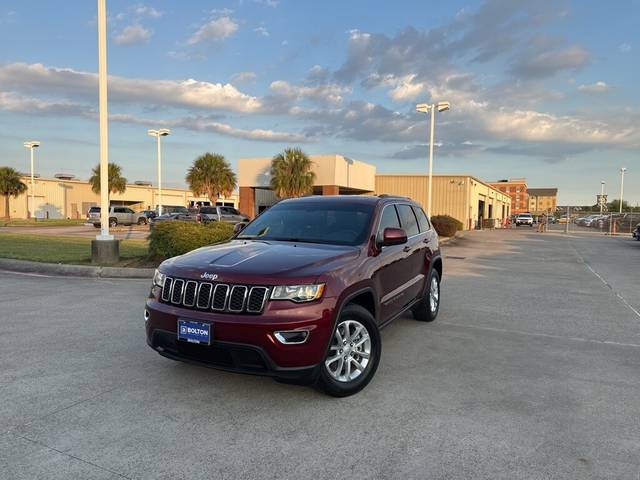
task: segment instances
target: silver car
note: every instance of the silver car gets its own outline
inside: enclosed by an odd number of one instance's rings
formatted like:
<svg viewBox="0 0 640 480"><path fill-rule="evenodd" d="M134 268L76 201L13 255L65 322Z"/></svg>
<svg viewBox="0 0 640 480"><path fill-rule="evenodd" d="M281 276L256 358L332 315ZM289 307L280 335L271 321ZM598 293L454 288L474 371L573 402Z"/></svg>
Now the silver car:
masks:
<svg viewBox="0 0 640 480"><path fill-rule="evenodd" d="M225 206L203 206L200 209L201 222L206 223L216 221L225 222L234 224L243 223L249 223L249 218L241 213L236 208Z"/></svg>
<svg viewBox="0 0 640 480"><path fill-rule="evenodd" d="M143 212L137 213L127 207L117 207L112 206L109 210L109 226L113 228L119 225L131 225L135 224L139 225L143 225L147 223L147 217ZM91 207L88 212L87 221L93 224L95 228L100 228L101 225L100 221L101 207Z"/></svg>

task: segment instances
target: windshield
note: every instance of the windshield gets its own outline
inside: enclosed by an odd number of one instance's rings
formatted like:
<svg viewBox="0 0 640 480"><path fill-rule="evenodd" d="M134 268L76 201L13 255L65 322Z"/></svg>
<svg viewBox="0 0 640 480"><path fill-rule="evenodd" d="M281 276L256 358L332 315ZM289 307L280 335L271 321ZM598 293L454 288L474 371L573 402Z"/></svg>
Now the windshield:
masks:
<svg viewBox="0 0 640 480"><path fill-rule="evenodd" d="M328 202L286 202L274 206L250 223L237 238L244 239L276 240L345 245L358 245L364 243L368 235L374 207L370 205Z"/></svg>

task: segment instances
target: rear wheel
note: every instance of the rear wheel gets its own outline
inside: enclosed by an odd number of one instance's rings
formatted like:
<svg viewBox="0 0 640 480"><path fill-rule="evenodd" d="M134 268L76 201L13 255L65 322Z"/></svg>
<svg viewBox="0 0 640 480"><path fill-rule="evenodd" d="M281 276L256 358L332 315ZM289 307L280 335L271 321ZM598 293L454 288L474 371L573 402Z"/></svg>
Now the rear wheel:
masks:
<svg viewBox="0 0 640 480"><path fill-rule="evenodd" d="M117 226L118 224L117 219L115 218L110 218L109 221L109 227L113 228Z"/></svg>
<svg viewBox="0 0 640 480"><path fill-rule="evenodd" d="M140 225L145 225L147 223L147 219L145 217L141 217L140 219L139 217L137 224Z"/></svg>
<svg viewBox="0 0 640 480"><path fill-rule="evenodd" d="M441 297L440 294L440 277L438 271L432 268L425 292L421 301L413 307L412 312L415 319L420 321L429 322L434 321L438 315Z"/></svg>
<svg viewBox="0 0 640 480"><path fill-rule="evenodd" d="M99 223L95 223L92 225L96 228L101 228L101 225Z"/></svg>
<svg viewBox="0 0 640 480"><path fill-rule="evenodd" d="M330 395L338 397L343 397L355 394L364 388L373 377L377 369L380 357L381 345L379 332L374 319L369 311L358 305L350 304L343 309L337 322L326 357L320 367L320 373L317 386Z"/></svg>

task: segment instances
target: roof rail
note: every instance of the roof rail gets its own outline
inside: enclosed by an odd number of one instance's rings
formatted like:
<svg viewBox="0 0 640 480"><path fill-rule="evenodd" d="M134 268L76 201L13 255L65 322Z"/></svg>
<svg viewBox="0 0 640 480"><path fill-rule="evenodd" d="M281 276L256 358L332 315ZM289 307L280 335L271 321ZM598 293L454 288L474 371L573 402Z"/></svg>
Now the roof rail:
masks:
<svg viewBox="0 0 640 480"><path fill-rule="evenodd" d="M378 197L381 198L394 198L410 200L410 198L406 196L397 195L389 194L379 194Z"/></svg>

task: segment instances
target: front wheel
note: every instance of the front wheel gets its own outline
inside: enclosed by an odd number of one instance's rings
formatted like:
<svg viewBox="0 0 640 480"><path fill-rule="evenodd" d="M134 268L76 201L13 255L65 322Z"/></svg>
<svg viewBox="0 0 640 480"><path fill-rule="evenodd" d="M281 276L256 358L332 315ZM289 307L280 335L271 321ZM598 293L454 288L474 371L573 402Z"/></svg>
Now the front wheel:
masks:
<svg viewBox="0 0 640 480"><path fill-rule="evenodd" d="M424 296L412 310L413 315L416 320L427 322L431 322L435 320L439 312L440 300L440 277L438 271L432 268L424 295Z"/></svg>
<svg viewBox="0 0 640 480"><path fill-rule="evenodd" d="M147 219L144 217L142 217L138 219L137 224L140 225L145 225L147 223Z"/></svg>
<svg viewBox="0 0 640 480"><path fill-rule="evenodd" d="M364 388L374 376L380 360L381 346L379 331L371 313L360 305L350 304L343 309L337 322L326 357L320 367L321 371L318 380L318 387L330 395L337 397L344 397L355 394Z"/></svg>
<svg viewBox="0 0 640 480"><path fill-rule="evenodd" d="M113 218L110 218L109 221L109 226L110 228L114 228L117 227L118 224L117 219Z"/></svg>

